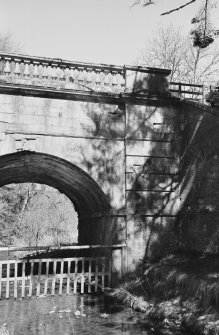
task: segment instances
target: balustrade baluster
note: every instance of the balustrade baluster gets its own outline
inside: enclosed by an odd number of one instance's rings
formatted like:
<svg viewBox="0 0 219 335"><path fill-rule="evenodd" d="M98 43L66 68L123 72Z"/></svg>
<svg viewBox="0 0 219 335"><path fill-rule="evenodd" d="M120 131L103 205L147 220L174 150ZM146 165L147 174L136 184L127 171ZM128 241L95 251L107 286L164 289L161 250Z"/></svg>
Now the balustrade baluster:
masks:
<svg viewBox="0 0 219 335"><path fill-rule="evenodd" d="M29 69L30 62L28 61L24 61L25 69L24 67L24 71L23 75L24 73L24 78L28 78L30 74Z"/></svg>
<svg viewBox="0 0 219 335"><path fill-rule="evenodd" d="M66 77L65 76L65 68L64 67L60 69L61 73L59 77L60 79L60 81L65 81Z"/></svg>
<svg viewBox="0 0 219 335"><path fill-rule="evenodd" d="M70 70L69 76L69 80L70 82L74 82L75 80L75 78L74 67L71 67Z"/></svg>
<svg viewBox="0 0 219 335"><path fill-rule="evenodd" d="M113 86L112 85L113 76L111 72L109 71L108 77L109 79L109 85L108 90L111 91L112 91Z"/></svg>
<svg viewBox="0 0 219 335"><path fill-rule="evenodd" d="M8 77L11 72L10 66L10 62L8 62L12 60L11 59L5 58L6 62L4 72Z"/></svg>
<svg viewBox="0 0 219 335"><path fill-rule="evenodd" d="M87 69L84 69L83 74L83 81L85 85L87 82L87 76L88 74Z"/></svg>
<svg viewBox="0 0 219 335"><path fill-rule="evenodd" d="M110 83L109 76L109 70L105 70L104 73L105 73L105 77L103 82L106 89L108 89Z"/></svg>
<svg viewBox="0 0 219 335"><path fill-rule="evenodd" d="M34 65L33 77L36 78L39 76L38 67L39 63L38 62L34 62L33 66Z"/></svg>
<svg viewBox="0 0 219 335"><path fill-rule="evenodd" d="M52 67L48 64L47 69L47 75L48 73L47 81L49 84L52 80L52 71L53 71Z"/></svg>
<svg viewBox="0 0 219 335"><path fill-rule="evenodd" d="M79 71L76 67L74 70L74 80L75 84L77 81L78 83Z"/></svg>
<svg viewBox="0 0 219 335"><path fill-rule="evenodd" d="M83 67L79 67L78 70L79 70L78 81L79 84L83 84L84 82L84 73L83 72L84 68Z"/></svg>
<svg viewBox="0 0 219 335"><path fill-rule="evenodd" d="M100 72L101 70L100 69L96 69L96 76L95 81L97 89L101 88L100 87L101 80L100 76Z"/></svg>
<svg viewBox="0 0 219 335"><path fill-rule="evenodd" d="M125 79L123 75L123 73L119 73L119 84L121 88L121 90L124 90L125 84Z"/></svg>
<svg viewBox="0 0 219 335"><path fill-rule="evenodd" d="M15 62L15 66L14 73L16 77L19 77L20 75L20 60L16 59Z"/></svg>
<svg viewBox="0 0 219 335"><path fill-rule="evenodd" d="M57 65L56 64L52 64L51 67L51 78L54 82L57 78Z"/></svg>
<svg viewBox="0 0 219 335"><path fill-rule="evenodd" d="M101 70L99 75L100 77L100 84L101 90L104 90L105 86L104 84L105 74L103 70Z"/></svg>
<svg viewBox="0 0 219 335"><path fill-rule="evenodd" d="M118 84L117 73L116 71L115 71L113 71L113 76L112 85L115 89Z"/></svg>
<svg viewBox="0 0 219 335"><path fill-rule="evenodd" d="M43 66L42 73L42 77L45 81L48 77L48 64L46 63L42 63L42 68Z"/></svg>
<svg viewBox="0 0 219 335"><path fill-rule="evenodd" d="M87 83L88 85L92 85L92 69L91 68L87 68Z"/></svg>

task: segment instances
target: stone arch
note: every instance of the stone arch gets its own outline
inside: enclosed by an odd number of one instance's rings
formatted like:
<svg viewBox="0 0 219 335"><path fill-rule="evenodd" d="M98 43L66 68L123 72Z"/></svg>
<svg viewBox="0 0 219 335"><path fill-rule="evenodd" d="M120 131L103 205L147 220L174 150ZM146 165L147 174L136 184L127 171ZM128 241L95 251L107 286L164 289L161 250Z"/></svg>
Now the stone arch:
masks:
<svg viewBox="0 0 219 335"><path fill-rule="evenodd" d="M79 222L79 241L90 243L92 243L92 239L97 240L96 236L91 237L86 233L80 232L80 225L82 221L85 225L89 224L89 218L93 218L96 216L103 219L98 222L102 221L105 222L105 217L110 208L109 204L107 203L106 196L97 183L85 172L80 168L72 163L56 156L42 153L27 151L22 151L20 152L0 156L0 186L1 186L13 183L25 183L29 182L43 184L54 187L67 196L72 202L78 214ZM86 232L86 228L82 230ZM82 237L84 233L86 237ZM87 239L88 236L90 240Z"/></svg>

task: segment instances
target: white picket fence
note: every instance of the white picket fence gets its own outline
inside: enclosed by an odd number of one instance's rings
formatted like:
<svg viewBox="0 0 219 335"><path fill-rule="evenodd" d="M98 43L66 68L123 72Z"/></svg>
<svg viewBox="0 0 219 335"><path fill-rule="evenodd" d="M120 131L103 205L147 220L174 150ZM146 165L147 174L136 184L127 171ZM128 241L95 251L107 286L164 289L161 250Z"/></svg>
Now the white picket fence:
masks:
<svg viewBox="0 0 219 335"><path fill-rule="evenodd" d="M11 260L0 261L0 299L7 299L12 297L17 298L21 298L34 296L51 295L66 293L66 294L87 293L96 293L99 291L104 291L105 287L111 285L111 259L106 257L78 257L76 258L56 258Z"/></svg>

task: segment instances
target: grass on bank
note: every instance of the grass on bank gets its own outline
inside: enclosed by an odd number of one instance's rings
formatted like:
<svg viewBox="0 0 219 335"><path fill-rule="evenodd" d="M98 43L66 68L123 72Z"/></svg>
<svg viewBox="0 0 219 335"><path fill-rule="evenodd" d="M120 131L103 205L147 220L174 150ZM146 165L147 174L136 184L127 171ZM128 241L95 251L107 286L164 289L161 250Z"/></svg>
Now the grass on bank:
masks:
<svg viewBox="0 0 219 335"><path fill-rule="evenodd" d="M116 298L137 310L145 312L147 316L154 318L161 321L163 326L187 330L186 334L196 334L219 335L219 255L203 255L180 253L165 258L154 264L143 263L135 274L126 277L125 281L113 292Z"/></svg>
<svg viewBox="0 0 219 335"><path fill-rule="evenodd" d="M178 297L184 300L192 299L196 301L199 306L207 310L213 308L219 311L219 255L196 255L176 254L165 258L149 266L142 263L141 271L138 270L138 279L135 274L130 276L123 284L122 288L137 297L144 296L144 299L156 303Z"/></svg>

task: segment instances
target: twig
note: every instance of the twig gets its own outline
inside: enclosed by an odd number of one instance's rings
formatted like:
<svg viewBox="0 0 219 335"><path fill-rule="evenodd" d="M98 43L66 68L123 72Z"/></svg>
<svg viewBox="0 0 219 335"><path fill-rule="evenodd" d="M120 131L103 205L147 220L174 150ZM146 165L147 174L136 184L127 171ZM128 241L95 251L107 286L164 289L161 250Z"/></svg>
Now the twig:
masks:
<svg viewBox="0 0 219 335"><path fill-rule="evenodd" d="M140 2L140 0L138 0L129 7L132 8L134 6L139 4Z"/></svg>
<svg viewBox="0 0 219 335"><path fill-rule="evenodd" d="M167 12L162 13L161 15L166 15L179 10L191 4L192 3L193 3L197 0L192 0L187 3L183 5L171 10Z"/></svg>
<svg viewBox="0 0 219 335"><path fill-rule="evenodd" d="M151 0L144 0L144 3L141 5L144 7L150 5L155 3ZM141 1L142 0L137 0L134 4L130 6L130 8L136 5L139 5Z"/></svg>

